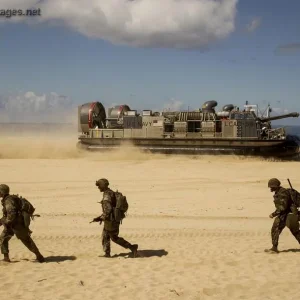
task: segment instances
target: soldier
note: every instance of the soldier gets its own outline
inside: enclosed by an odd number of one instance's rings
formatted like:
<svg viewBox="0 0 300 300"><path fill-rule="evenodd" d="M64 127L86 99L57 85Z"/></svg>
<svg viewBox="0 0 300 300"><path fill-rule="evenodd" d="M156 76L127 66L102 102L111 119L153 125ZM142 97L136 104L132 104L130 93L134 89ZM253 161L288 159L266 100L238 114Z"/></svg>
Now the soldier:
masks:
<svg viewBox="0 0 300 300"><path fill-rule="evenodd" d="M36 259L41 263L45 261L44 257L42 255L34 242L30 236L31 232L25 225L23 217L21 213L18 209L18 206L13 197L9 194L10 190L6 184L0 184L0 195L1 201L3 208L3 216L0 220L0 225L3 225L4 228L0 236L0 242L1 252L4 256L4 262L10 262L9 253L9 241L15 234L18 239L32 252L36 255Z"/></svg>
<svg viewBox="0 0 300 300"><path fill-rule="evenodd" d="M300 233L298 219L298 211L296 207L293 202L289 193L285 188L281 187L281 182L277 178L273 178L268 181L268 186L271 192L275 192L273 198L274 196L274 202L276 209L269 217L271 218L275 218L271 231L272 243L273 247L271 249L267 249L264 251L269 252L278 253L278 246L279 236L286 225L290 230L293 235L300 244Z"/></svg>
<svg viewBox="0 0 300 300"><path fill-rule="evenodd" d="M105 253L104 257L110 257L111 248L110 244L110 240L123 247L132 251L134 258L137 254L138 244L131 244L123 238L118 236L119 234L119 229L120 223L115 221L113 211L113 209L116 205L116 201L114 193L109 187L109 183L107 179L103 178L96 181L96 185L101 192L103 192L103 198L101 202L103 211L102 215L92 220L95 222L101 221L100 222L104 221L104 226L102 236L102 243L103 249Z"/></svg>

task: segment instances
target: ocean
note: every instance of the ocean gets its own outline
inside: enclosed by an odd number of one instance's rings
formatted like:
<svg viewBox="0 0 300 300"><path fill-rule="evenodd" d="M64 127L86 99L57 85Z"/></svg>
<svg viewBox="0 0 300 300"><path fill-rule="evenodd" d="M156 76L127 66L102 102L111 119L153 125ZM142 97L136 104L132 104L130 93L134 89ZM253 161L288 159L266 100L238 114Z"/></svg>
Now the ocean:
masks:
<svg viewBox="0 0 300 300"><path fill-rule="evenodd" d="M296 135L300 137L300 126L287 126L287 128L286 129L288 134L292 135Z"/></svg>

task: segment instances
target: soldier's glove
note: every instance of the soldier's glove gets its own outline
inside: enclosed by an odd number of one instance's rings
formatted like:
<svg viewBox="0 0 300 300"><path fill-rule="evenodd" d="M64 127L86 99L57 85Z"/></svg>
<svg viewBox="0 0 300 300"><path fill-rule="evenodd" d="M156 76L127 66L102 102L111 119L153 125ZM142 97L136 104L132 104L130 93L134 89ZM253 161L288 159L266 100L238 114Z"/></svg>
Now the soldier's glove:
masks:
<svg viewBox="0 0 300 300"><path fill-rule="evenodd" d="M269 218L274 218L273 213L269 215Z"/></svg>

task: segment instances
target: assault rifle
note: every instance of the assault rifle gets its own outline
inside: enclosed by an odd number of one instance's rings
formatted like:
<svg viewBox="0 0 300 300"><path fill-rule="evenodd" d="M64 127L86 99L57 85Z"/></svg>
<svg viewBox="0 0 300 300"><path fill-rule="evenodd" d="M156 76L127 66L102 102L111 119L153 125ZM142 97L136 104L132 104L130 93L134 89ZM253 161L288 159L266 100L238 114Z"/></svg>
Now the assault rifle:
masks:
<svg viewBox="0 0 300 300"><path fill-rule="evenodd" d="M289 179L289 177L287 180L291 189L294 190Z"/></svg>
<svg viewBox="0 0 300 300"><path fill-rule="evenodd" d="M100 226L102 223L102 219L100 217L96 217L98 218L94 218L91 222L88 223L99 222Z"/></svg>

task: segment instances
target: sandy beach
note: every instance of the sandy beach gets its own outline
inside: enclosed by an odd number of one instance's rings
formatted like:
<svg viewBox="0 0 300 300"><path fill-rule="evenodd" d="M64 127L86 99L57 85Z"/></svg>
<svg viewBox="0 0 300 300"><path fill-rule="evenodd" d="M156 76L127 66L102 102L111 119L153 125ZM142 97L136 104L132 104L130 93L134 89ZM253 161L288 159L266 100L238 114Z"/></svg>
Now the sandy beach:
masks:
<svg viewBox="0 0 300 300"><path fill-rule="evenodd" d="M267 216L274 211L272 194L267 187L268 178L278 177L284 187L288 187L287 177L300 191L299 162L269 161L257 158L221 157L208 156L198 157L151 155L126 150L109 154L96 154L78 153L75 148L76 138L46 140L42 137L24 136L20 140L9 138L2 139L0 146L0 166L1 182L9 185L12 193L23 195L33 203L41 217L34 220L31 227L33 231L32 236L46 259L46 263L40 264L34 261L34 255L14 237L10 243L11 264L0 262L0 298L32 300L105 299L298 299L300 272L298 261L300 257L300 246L287 228L281 234L279 244L280 254L264 254L264 249L271 247L270 229L273 221ZM112 259L102 258L101 236L102 226L96 223L88 224L91 220L101 214L100 202L102 195L95 186L95 180L103 177L109 178L111 189L118 189L127 196L129 204L128 216L121 225L120 235L131 242L139 244L139 258L132 258L128 250L112 243Z"/></svg>

